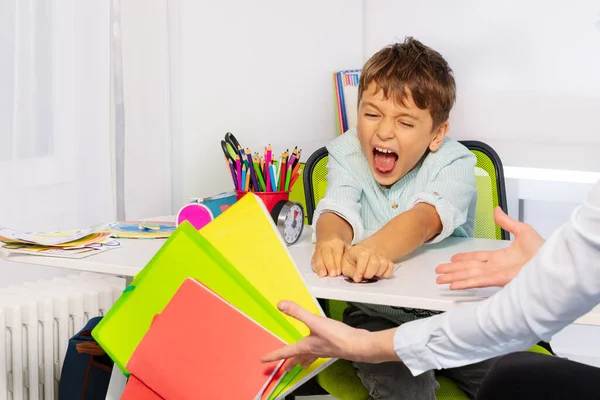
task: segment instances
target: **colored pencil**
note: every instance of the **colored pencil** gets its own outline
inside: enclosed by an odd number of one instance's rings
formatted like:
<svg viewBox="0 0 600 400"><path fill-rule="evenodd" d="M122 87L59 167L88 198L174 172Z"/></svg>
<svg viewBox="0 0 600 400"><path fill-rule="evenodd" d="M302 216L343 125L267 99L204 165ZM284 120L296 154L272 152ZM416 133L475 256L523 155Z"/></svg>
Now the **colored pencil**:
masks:
<svg viewBox="0 0 600 400"><path fill-rule="evenodd" d="M258 191L258 187L259 188L255 170L251 155L250 149L246 148L246 159L248 160L249 172L253 187L255 191Z"/></svg>
<svg viewBox="0 0 600 400"><path fill-rule="evenodd" d="M300 168L300 164L298 163L297 162L294 168L293 166L292 176L293 176L297 173Z"/></svg>
<svg viewBox="0 0 600 400"><path fill-rule="evenodd" d="M271 185L271 180L273 176L272 175L270 169L271 171L270 152L270 146L269 144L269 149L268 151L266 147L265 150L265 160L264 158L265 163L265 167L266 183L267 191L271 191L272 186Z"/></svg>
<svg viewBox="0 0 600 400"><path fill-rule="evenodd" d="M237 188L238 190L242 190L241 187L242 187L241 176L241 168L239 155L236 156L236 161L237 179L238 183Z"/></svg>
<svg viewBox="0 0 600 400"><path fill-rule="evenodd" d="M270 170L271 182L270 180L271 186L270 191L276 192L277 191L276 184L277 181L275 175L275 167L272 162L269 169Z"/></svg>
<svg viewBox="0 0 600 400"><path fill-rule="evenodd" d="M285 182L285 186L284 190L286 191L288 190L290 186L290 182L292 169L292 164L290 164L288 168L287 167Z"/></svg>
<svg viewBox="0 0 600 400"><path fill-rule="evenodd" d="M233 162L225 157L225 161L228 163L230 170L233 182L235 187L237 188L236 176L235 171L233 164Z"/></svg>
<svg viewBox="0 0 600 400"><path fill-rule="evenodd" d="M285 171L287 163L287 151L282 154L281 159L279 175L280 174L278 181L279 183L278 187L278 191L282 191L284 187L285 183Z"/></svg>
<svg viewBox="0 0 600 400"><path fill-rule="evenodd" d="M263 192L267 190L266 189L265 183L263 178L263 174L260 170L259 166L258 165L258 160L256 160L254 166L255 164L255 170L257 170L257 175L260 185L259 192L261 188Z"/></svg>
<svg viewBox="0 0 600 400"><path fill-rule="evenodd" d="M245 181L245 191L250 191L250 177L251 175L249 170L246 174Z"/></svg>
<svg viewBox="0 0 600 400"><path fill-rule="evenodd" d="M303 151L299 150L296 156L293 164L292 167L295 168L295 166L299 164L299 161L301 157L301 152Z"/></svg>
<svg viewBox="0 0 600 400"><path fill-rule="evenodd" d="M300 172L299 172L295 175L294 175L291 181L289 187L290 185L290 191L296 181L300 175Z"/></svg>
<svg viewBox="0 0 600 400"><path fill-rule="evenodd" d="M292 167L292 168L294 167L297 156L297 149L296 147L293 151L289 161L289 163Z"/></svg>
<svg viewBox="0 0 600 400"><path fill-rule="evenodd" d="M241 175L242 189L240 190L246 191L246 177L247 171L246 166L244 163L242 166L242 177Z"/></svg>

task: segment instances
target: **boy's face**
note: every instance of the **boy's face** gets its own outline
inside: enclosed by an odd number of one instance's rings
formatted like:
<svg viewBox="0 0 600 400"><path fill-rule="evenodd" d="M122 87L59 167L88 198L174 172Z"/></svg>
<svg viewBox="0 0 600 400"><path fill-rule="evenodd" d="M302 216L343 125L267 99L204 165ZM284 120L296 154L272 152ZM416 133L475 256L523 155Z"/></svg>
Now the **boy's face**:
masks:
<svg viewBox="0 0 600 400"><path fill-rule="evenodd" d="M357 133L375 179L379 184L388 186L392 185L413 169L427 150L436 151L442 143L448 128L448 121L442 123L439 127L433 128L433 121L429 110L419 108L415 105L409 93L404 105L396 104L391 95L389 99L384 98L383 91L378 88L375 82L371 82L362 95L358 110Z"/></svg>

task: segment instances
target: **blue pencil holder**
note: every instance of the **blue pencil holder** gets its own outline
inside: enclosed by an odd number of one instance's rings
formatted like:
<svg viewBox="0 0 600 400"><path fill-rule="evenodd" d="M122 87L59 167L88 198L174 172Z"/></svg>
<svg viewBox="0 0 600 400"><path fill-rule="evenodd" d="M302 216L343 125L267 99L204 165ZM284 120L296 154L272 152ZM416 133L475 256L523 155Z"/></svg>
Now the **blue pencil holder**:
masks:
<svg viewBox="0 0 600 400"><path fill-rule="evenodd" d="M215 218L228 208L230 206L234 204L237 200L235 192L224 192L211 196L202 198L192 199L191 203L199 203L204 205L209 208L214 217Z"/></svg>

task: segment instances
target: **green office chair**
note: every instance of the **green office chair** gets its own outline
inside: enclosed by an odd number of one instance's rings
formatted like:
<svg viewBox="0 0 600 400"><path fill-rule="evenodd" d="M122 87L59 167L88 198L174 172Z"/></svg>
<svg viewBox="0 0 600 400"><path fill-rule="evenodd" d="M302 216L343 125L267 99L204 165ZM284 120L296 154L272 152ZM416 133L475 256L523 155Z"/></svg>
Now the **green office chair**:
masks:
<svg viewBox="0 0 600 400"><path fill-rule="evenodd" d="M493 149L484 143L476 141L463 141L462 144L475 154L477 161L475 169L476 185L478 194L474 230L474 237L503 240L509 240L509 234L495 224L493 215L495 206L499 206L506 212L506 197L502 164L499 157ZM331 395L341 400L365 400L369 398L369 394L362 384L352 364L345 360L338 360L319 374L316 379L317 383ZM318 203L325 195L327 184L327 163L328 153L325 146L312 154L306 163L303 176L308 224L312 224L313 215ZM451 379L443 376L435 377L440 385L436 393L436 398L440 400L457 400L468 399L462 391ZM347 306L346 302L335 300L321 300L324 311L331 319L342 320L343 311ZM547 354L552 354L551 350L546 343L540 343L529 350Z"/></svg>

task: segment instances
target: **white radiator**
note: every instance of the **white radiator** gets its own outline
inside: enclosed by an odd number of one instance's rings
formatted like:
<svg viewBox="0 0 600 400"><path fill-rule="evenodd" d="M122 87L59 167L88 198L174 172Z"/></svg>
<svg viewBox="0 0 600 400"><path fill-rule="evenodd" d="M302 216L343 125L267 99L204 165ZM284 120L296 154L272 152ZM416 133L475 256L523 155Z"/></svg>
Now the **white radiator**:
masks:
<svg viewBox="0 0 600 400"><path fill-rule="evenodd" d="M84 272L84 273L12 286L4 289L0 289L0 400L51 400L57 398L58 384L69 338L81 329L89 319L97 316L104 315L121 294L125 284L124 279L115 277Z"/></svg>

